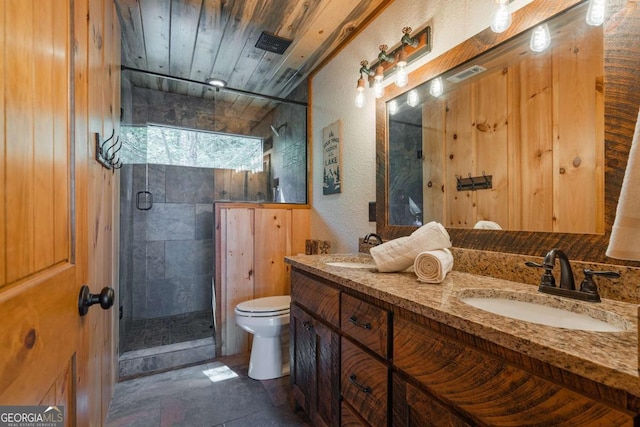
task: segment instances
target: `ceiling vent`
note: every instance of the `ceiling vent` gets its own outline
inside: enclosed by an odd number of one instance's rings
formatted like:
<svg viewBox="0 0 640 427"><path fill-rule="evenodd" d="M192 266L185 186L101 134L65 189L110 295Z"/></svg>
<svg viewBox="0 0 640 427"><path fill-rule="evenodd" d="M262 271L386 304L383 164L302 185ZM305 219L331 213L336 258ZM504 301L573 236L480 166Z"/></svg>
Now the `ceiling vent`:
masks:
<svg viewBox="0 0 640 427"><path fill-rule="evenodd" d="M457 73L456 74L446 78L446 80L456 83L460 82L485 71L487 69L479 65L475 65L471 67Z"/></svg>
<svg viewBox="0 0 640 427"><path fill-rule="evenodd" d="M289 46L293 40L277 36L273 34L263 31L260 36L255 46L257 48L270 52L278 54L283 54Z"/></svg>

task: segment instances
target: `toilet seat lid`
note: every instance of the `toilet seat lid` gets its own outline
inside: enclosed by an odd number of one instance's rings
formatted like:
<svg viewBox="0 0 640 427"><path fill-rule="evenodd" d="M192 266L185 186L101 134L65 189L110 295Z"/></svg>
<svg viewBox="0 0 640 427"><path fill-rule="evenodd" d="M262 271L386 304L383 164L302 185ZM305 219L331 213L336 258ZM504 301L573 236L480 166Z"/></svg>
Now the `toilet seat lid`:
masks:
<svg viewBox="0 0 640 427"><path fill-rule="evenodd" d="M284 296L279 296L265 297L242 302L236 306L236 311L251 313L272 313L274 314L285 311L289 311L291 298L288 294Z"/></svg>

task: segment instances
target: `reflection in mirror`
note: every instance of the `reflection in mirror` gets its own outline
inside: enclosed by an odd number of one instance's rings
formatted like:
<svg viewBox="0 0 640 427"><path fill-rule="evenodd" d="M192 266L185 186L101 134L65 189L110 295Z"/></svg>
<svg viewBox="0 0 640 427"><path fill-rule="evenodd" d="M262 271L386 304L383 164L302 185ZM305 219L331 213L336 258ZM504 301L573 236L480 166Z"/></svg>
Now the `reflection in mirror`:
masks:
<svg viewBox="0 0 640 427"><path fill-rule="evenodd" d="M587 4L583 3L547 21L551 36L551 46L540 53L530 50L531 31L526 31L508 41L388 102L387 106L388 142L388 225L415 225L435 220L450 228L478 228L591 234L604 232L604 150L603 29L585 24Z"/></svg>

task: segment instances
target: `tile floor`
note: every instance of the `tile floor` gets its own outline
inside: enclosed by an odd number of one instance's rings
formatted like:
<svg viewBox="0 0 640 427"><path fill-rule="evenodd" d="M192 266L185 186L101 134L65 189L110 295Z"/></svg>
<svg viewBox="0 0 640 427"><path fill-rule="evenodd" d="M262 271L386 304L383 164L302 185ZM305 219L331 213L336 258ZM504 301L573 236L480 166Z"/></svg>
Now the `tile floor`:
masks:
<svg viewBox="0 0 640 427"><path fill-rule="evenodd" d="M210 311L194 312L168 317L133 320L128 326L124 338L121 343L122 352L125 352L195 340L213 336L213 319L212 312Z"/></svg>
<svg viewBox="0 0 640 427"><path fill-rule="evenodd" d="M176 426L203 427L240 426L244 427L281 426L311 426L309 419L302 411L293 412L290 405L291 389L288 376L273 380L257 381L247 377L249 354L221 358L209 363L125 381L117 384L110 406L105 427L135 426L140 427L151 426L155 427Z"/></svg>

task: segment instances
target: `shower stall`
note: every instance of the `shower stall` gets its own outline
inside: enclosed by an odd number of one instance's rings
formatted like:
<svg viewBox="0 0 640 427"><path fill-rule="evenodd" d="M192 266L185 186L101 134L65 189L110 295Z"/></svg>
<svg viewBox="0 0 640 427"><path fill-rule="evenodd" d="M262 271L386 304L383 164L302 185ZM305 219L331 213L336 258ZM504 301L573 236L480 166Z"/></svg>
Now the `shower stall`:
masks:
<svg viewBox="0 0 640 427"><path fill-rule="evenodd" d="M200 98L127 86L127 79L123 79L123 118L119 137L124 142L120 156L125 162L120 171L119 295L120 315L120 339L119 378L125 378L209 360L216 354L215 331L215 230L214 207L216 202L307 203L306 106L253 97L216 93ZM226 101L245 106L239 118L231 108Z"/></svg>

